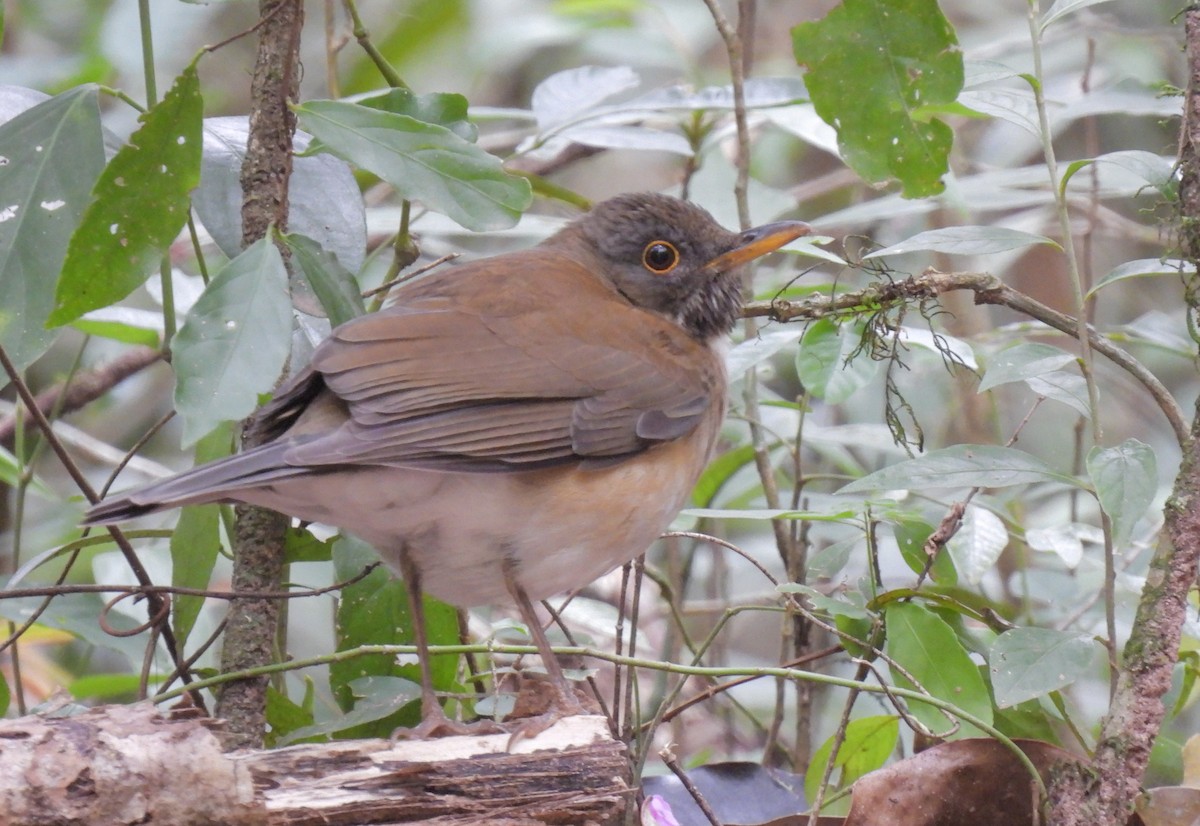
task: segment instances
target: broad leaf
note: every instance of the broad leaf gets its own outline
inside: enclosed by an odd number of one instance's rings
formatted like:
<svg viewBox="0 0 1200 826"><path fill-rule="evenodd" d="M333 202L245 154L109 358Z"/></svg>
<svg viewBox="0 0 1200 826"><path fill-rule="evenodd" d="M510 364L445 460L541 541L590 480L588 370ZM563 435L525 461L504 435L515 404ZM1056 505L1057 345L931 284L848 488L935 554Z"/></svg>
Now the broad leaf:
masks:
<svg viewBox="0 0 1200 826"><path fill-rule="evenodd" d="M802 325L785 325L761 331L754 337L735 345L726 355L726 368L730 377L735 379L741 376L745 371L769 358L784 348L790 346L804 335L805 331Z"/></svg>
<svg viewBox="0 0 1200 826"><path fill-rule="evenodd" d="M1060 183L1060 189L1065 192L1068 183L1077 171L1094 163L1106 163L1118 166L1134 174L1156 189L1165 197L1174 199L1176 190L1176 165L1173 158L1141 150L1124 150L1102 155L1094 159L1077 160L1068 165Z"/></svg>
<svg viewBox="0 0 1200 826"><path fill-rule="evenodd" d="M220 523L219 504L206 504L183 507L170 541L170 550L172 562L172 586L202 589L207 587L220 550ZM172 599L173 629L181 647L186 642L204 602L203 597L180 594ZM228 456L232 448L233 433L231 425L223 424L197 442L194 459L197 465Z"/></svg>
<svg viewBox="0 0 1200 826"><path fill-rule="evenodd" d="M1087 468L1102 508L1111 521L1114 546L1120 551L1127 545L1135 525L1153 501L1158 485L1156 459L1153 449L1148 445L1132 438L1117 446L1109 448L1093 448L1087 458Z"/></svg>
<svg viewBox="0 0 1200 826"><path fill-rule="evenodd" d="M626 66L614 67L582 66L553 74L536 86L531 97L531 106L541 133L561 126L581 116L615 95L639 86L640 80L636 72Z"/></svg>
<svg viewBox="0 0 1200 826"><path fill-rule="evenodd" d="M119 301L143 283L188 218L190 192L199 183L202 140L201 131L202 101L195 66L188 66L160 102L140 118L141 125L103 171L93 190L93 198L70 242L56 294L56 306L47 323L54 325L66 324L91 310Z"/></svg>
<svg viewBox="0 0 1200 826"><path fill-rule="evenodd" d="M183 444L190 445L222 422L242 419L255 409L259 395L272 390L287 360L290 346L292 313L285 266L273 242L266 237L256 242L218 272L190 313L173 344L176 378L175 405L183 419Z"/></svg>
<svg viewBox="0 0 1200 826"><path fill-rule="evenodd" d="M977 391L981 393L996 386L1043 375L1059 369L1075 361L1075 356L1053 346L1037 343L1023 343L1005 348L988 359L986 370Z"/></svg>
<svg viewBox="0 0 1200 826"><path fill-rule="evenodd" d="M322 149L373 173L392 185L402 198L420 201L432 210L443 213L466 228L479 231L512 227L532 200L529 181L505 173L500 160L442 126L430 124L409 117L354 104L330 101L311 101L296 107L302 126L322 143Z"/></svg>
<svg viewBox="0 0 1200 826"><path fill-rule="evenodd" d="M964 444L933 451L917 458L900 462L870 474L841 488L839 493L846 493L898 489L912 490L928 488L1001 487L1042 482L1055 482L1075 486L1080 484L1073 476L1061 473L1036 457L1017 449L998 446Z"/></svg>
<svg viewBox="0 0 1200 826"><path fill-rule="evenodd" d="M291 233L284 238L304 276L305 280L316 295L334 327L365 313L365 308L360 290L354 276L342 266L336 257L322 248L317 242L302 235Z"/></svg>
<svg viewBox="0 0 1200 826"><path fill-rule="evenodd" d="M1040 138L1041 130L1036 104L1036 99L1029 89L997 89L989 88L964 91L959 97L960 103L979 113L1000 119L1023 129L1035 138Z"/></svg>
<svg viewBox="0 0 1200 826"><path fill-rule="evenodd" d="M1025 379L1026 385L1036 394L1062 403L1070 407L1086 419L1091 419L1091 411L1086 379L1077 372L1055 371L1039 376Z"/></svg>
<svg viewBox="0 0 1200 826"><path fill-rule="evenodd" d="M892 715L859 718L851 721L846 726L843 738L834 761L834 768L842 768L840 778L835 771L831 776L837 788L848 785L867 773L879 768L884 764L895 748L899 737L899 717ZM831 735L813 755L805 776L805 795L808 800L815 801L818 794L821 780L829 763L835 736Z"/></svg>
<svg viewBox="0 0 1200 826"><path fill-rule="evenodd" d="M288 181L289 197L288 230L315 239L353 272L361 267L366 255L366 216L360 189L349 166L342 159L322 154L313 156L299 155L293 158L292 174ZM200 185L191 198L197 214L217 245L228 258L235 258L242 249L241 205L243 196L240 177L248 136L248 118L244 116L206 118L203 123L203 151ZM298 131L294 138L294 148L298 154L311 147L311 136Z"/></svg>
<svg viewBox="0 0 1200 826"><path fill-rule="evenodd" d="M0 342L18 369L24 369L44 352L56 334L44 327L54 305L55 286L67 252L69 240L86 208L92 186L105 166L96 87L89 85L76 88L28 108L0 125L0 296ZM0 101L22 108L29 104L28 89L6 88Z"/></svg>
<svg viewBox="0 0 1200 826"><path fill-rule="evenodd" d="M1096 642L1079 636L1047 628L1023 627L1004 632L992 643L988 657L989 669L996 706L1006 708L1068 686L1089 673L1096 651Z"/></svg>
<svg viewBox="0 0 1200 826"><path fill-rule="evenodd" d="M382 566L343 590L336 617L337 651L343 651L367 644L412 644L415 640L411 612L404 584ZM362 695L355 690L356 682L365 677L397 677L419 684L421 671L416 663L398 665L394 656L372 655L330 664L329 680L335 699L344 711L351 712ZM366 566L378 561L378 555L360 540L344 537L334 545L333 557L336 576L343 581L359 575ZM400 708L391 708L383 719L367 709L370 721L353 731L354 736L388 736L399 726L413 726L420 720L419 710L408 695ZM452 644L458 641L457 614L451 606L426 597L424 604L427 630L430 644ZM454 689L457 670L457 656L432 657L431 667L435 688L442 691Z"/></svg>
<svg viewBox="0 0 1200 826"><path fill-rule="evenodd" d="M1132 260L1118 266L1099 279L1088 292L1087 297L1091 297L1104 287L1116 282L1138 277L1170 275L1179 278L1186 274L1195 274L1196 269L1193 263L1179 259L1163 259L1153 258Z"/></svg>
<svg viewBox="0 0 1200 826"><path fill-rule="evenodd" d="M977 505L972 505L966 510L959 530L948 544L947 549L953 557L957 570L970 585L978 585L985 574L992 570L1008 543L1009 535L1003 521L992 512Z"/></svg>
<svg viewBox="0 0 1200 826"><path fill-rule="evenodd" d="M918 604L907 602L891 603L885 610L886 630L886 653L909 673L934 697L949 702L989 724L992 720L992 703L980 672L950 626L933 612ZM913 715L935 733L946 732L951 726L947 717L932 705L909 699L908 706ZM952 737L956 739L982 734L974 727L964 723ZM915 688L901 673L893 669L892 677L897 686Z"/></svg>
<svg viewBox="0 0 1200 826"><path fill-rule="evenodd" d="M958 583L958 575L953 557L945 550L940 551L930 567L929 557L925 550L925 545L935 530L933 526L923 521L906 519L897 524L893 529L894 537L903 560L914 573L921 574L929 566L929 573L932 580L942 586L952 586Z"/></svg>
<svg viewBox="0 0 1200 826"><path fill-rule="evenodd" d="M992 226L957 226L922 232L903 241L872 252L863 257L867 259L918 251L932 251L946 254L969 255L986 255L1039 244L1046 244L1059 248L1057 243L1046 237L1008 228Z"/></svg>
<svg viewBox="0 0 1200 826"><path fill-rule="evenodd" d="M839 146L847 163L870 184L900 180L905 197L916 198L941 193L954 134L941 120L921 118L920 108L953 104L963 84L962 56L954 32L934 0L846 0L819 21L803 23L792 29L794 52L798 63L809 68L804 80L820 117L838 129Z"/></svg>
<svg viewBox="0 0 1200 826"><path fill-rule="evenodd" d="M1080 9L1108 1L1109 0L1058 0L1044 13L1039 23L1040 30L1044 31L1050 24Z"/></svg>
<svg viewBox="0 0 1200 826"><path fill-rule="evenodd" d="M411 117L424 122L444 126L465 140L475 143L479 130L468 118L468 101L463 95L451 93L434 93L418 96L405 88L393 88L382 94L359 100L360 105Z"/></svg>
<svg viewBox="0 0 1200 826"><path fill-rule="evenodd" d="M861 324L838 325L827 319L821 319L811 324L805 333L796 356L797 372L807 391L830 404L842 403L871 381L879 371L880 363L873 360L868 353L859 352L862 330Z"/></svg>

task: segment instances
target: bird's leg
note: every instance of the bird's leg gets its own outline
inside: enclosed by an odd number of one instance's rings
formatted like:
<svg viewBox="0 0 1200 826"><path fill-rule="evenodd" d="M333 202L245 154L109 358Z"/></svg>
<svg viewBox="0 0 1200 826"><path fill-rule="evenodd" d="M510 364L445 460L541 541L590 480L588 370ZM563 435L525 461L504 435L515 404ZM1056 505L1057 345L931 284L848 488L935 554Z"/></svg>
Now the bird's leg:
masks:
<svg viewBox="0 0 1200 826"><path fill-rule="evenodd" d="M506 731L498 724L489 720L481 720L471 725L449 719L437 698L433 684L431 659L429 653L420 574L405 546L399 553L399 565L407 593L418 655L421 678L422 700L422 722L412 729L399 729L391 735L396 739L425 739L433 737L453 735L472 735L502 732Z"/></svg>
<svg viewBox="0 0 1200 826"><path fill-rule="evenodd" d="M505 565L504 571L506 586L522 615L559 697L552 708L546 713L521 721L521 727L514 732L513 738L532 737L548 728L561 717L589 713L578 698L571 683L566 678L559 662L552 649L529 597L514 575L511 565Z"/></svg>

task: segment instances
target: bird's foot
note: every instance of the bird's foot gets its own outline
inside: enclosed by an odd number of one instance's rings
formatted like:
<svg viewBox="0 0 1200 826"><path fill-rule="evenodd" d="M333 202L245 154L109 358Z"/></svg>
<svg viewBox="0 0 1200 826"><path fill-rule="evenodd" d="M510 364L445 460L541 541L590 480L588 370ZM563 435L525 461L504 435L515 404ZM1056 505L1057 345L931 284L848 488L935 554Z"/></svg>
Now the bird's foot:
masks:
<svg viewBox="0 0 1200 826"><path fill-rule="evenodd" d="M534 738L565 717L596 714L597 710L588 708L585 702L587 697L581 698L572 683L565 681L561 684L550 680L525 680L513 711L506 721L510 735L507 746L509 752L518 741Z"/></svg>
<svg viewBox="0 0 1200 826"><path fill-rule="evenodd" d="M484 718L469 723L453 720L448 717L439 704L434 703L431 708L423 708L422 720L416 727L396 729L391 735L391 741L414 741L453 736L476 736L509 733L509 729L492 720Z"/></svg>

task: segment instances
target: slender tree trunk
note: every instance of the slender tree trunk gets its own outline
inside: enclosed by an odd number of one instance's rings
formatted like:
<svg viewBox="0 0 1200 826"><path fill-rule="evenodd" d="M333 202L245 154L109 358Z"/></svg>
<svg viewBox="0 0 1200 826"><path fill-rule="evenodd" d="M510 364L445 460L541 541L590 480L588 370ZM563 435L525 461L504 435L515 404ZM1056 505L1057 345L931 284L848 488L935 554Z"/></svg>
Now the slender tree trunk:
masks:
<svg viewBox="0 0 1200 826"><path fill-rule="evenodd" d="M263 238L272 224L285 232L288 216L288 183L291 171L295 117L287 105L297 97L300 35L304 17L303 0L259 0L261 20L256 66L253 78L249 137L241 178L243 193L243 246ZM282 582L284 533L288 523L286 517L257 507L239 506L237 513L232 587L236 591L279 591ZM220 666L224 673L271 663L276 657L276 631L279 620L279 604L272 600L239 599L231 601ZM226 720L225 745L229 748L261 748L265 726L266 678L229 682L220 693L215 713ZM244 448L253 447L252 417L244 425Z"/></svg>

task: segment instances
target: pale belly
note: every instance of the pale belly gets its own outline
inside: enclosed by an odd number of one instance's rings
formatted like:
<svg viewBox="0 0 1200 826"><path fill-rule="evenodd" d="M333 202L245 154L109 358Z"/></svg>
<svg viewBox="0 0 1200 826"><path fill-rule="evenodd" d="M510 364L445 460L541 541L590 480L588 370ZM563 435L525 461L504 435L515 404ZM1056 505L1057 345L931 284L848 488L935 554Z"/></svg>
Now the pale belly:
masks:
<svg viewBox="0 0 1200 826"><path fill-rule="evenodd" d="M516 473L472 473L370 468L322 477L319 486L307 479L303 490L290 490L287 483L243 497L308 520L338 526L374 545L385 562L398 572L400 548L406 548L420 573L424 592L462 607L510 601L504 578L506 567L534 601L583 586L645 551L682 508L709 454L709 444L662 444L630 460L597 470L555 469Z"/></svg>

